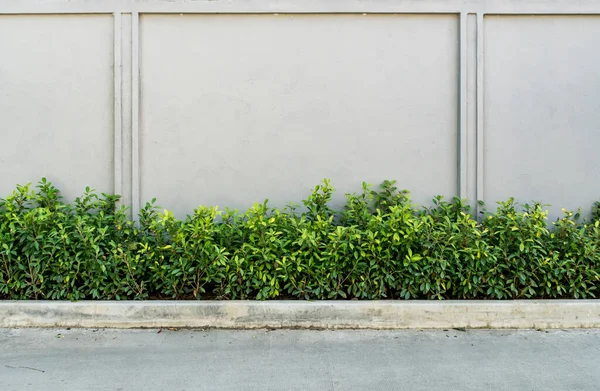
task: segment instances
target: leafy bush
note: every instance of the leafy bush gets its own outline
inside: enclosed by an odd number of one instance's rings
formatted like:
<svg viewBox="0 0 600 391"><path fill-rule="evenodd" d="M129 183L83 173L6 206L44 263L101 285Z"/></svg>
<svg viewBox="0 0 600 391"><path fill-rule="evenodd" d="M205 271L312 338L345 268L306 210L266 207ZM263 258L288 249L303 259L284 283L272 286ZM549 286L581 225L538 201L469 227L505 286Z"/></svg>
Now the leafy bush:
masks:
<svg viewBox="0 0 600 391"><path fill-rule="evenodd" d="M328 207L334 190L328 180L315 187L304 202L302 211L293 205L280 209L270 207L267 202L256 204L245 213L201 206L181 221L168 211L160 212L152 200L142 209L136 223L129 219L126 208L118 206L118 196L95 193L89 188L71 204L62 203L59 191L44 178L35 188L20 186L8 197L0 201L0 296L9 299L262 299L285 298L309 299L494 299L545 298L595 298L600 282L600 205L596 204L591 222L581 221L578 213L568 211L548 229L547 213L540 204L518 206L512 199L500 203L494 213L484 212L480 222L474 218L467 203L457 198L447 201L437 196L429 208L417 209L412 205L409 192L397 190L395 181L385 181L378 192L364 183L360 194L348 194L345 209L337 211Z"/></svg>
<svg viewBox="0 0 600 391"><path fill-rule="evenodd" d="M597 202L596 201L592 209L592 220L600 220L600 201Z"/></svg>

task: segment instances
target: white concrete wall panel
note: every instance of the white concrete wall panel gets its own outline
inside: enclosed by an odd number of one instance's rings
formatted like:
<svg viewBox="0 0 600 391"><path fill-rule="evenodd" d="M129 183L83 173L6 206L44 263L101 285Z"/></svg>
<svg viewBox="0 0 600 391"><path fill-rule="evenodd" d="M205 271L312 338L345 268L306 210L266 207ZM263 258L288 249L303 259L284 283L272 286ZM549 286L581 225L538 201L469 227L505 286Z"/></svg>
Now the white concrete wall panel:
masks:
<svg viewBox="0 0 600 391"><path fill-rule="evenodd" d="M106 192L113 192L113 70L113 21L111 15L0 15L0 196L4 197L12 191L17 183L37 182L41 177L46 177L62 189L65 196L70 199L82 193L87 185Z"/></svg>
<svg viewBox="0 0 600 391"><path fill-rule="evenodd" d="M484 176L485 200L492 203L513 196L522 202L537 200L550 204L553 218L560 215L560 209L584 207L587 214L592 203L600 198L600 16L489 16L485 18L484 135Z"/></svg>
<svg viewBox="0 0 600 391"><path fill-rule="evenodd" d="M331 178L341 201L344 193L358 191L362 180L377 184L385 179L397 179L401 187L410 189L419 203L427 203L434 194L457 195L458 16L450 15L143 15L141 19L141 200L157 196L160 204L183 213L202 203L245 208L268 197L276 206L299 200L323 178Z"/></svg>

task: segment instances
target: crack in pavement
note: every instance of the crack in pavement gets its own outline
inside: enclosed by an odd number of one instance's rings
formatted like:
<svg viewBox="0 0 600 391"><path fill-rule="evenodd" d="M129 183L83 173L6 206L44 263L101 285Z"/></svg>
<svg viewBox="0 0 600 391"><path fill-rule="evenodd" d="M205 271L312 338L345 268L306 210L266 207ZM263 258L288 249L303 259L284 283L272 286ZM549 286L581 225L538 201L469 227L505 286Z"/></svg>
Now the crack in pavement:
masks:
<svg viewBox="0 0 600 391"><path fill-rule="evenodd" d="M36 371L43 373L45 373L45 371L40 369L24 366L17 366L17 367L9 365L5 365L6 368L13 369L26 369Z"/></svg>

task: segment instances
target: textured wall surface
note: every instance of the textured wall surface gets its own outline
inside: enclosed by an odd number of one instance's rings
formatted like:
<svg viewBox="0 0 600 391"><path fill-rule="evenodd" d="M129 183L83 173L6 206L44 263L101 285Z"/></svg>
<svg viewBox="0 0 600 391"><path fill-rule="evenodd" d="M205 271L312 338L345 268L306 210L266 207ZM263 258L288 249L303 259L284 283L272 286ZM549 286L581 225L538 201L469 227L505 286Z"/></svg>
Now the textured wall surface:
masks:
<svg viewBox="0 0 600 391"><path fill-rule="evenodd" d="M376 0L235 1L183 0L24 0L0 3L0 195L6 195L17 183L34 182L44 175L61 187L70 200L89 185L103 191L120 193L135 214L144 202L156 196L158 204L183 216L200 203L245 208L268 197L275 206L300 201L321 178L330 177L338 191L336 202L343 201L343 193L358 191L363 180L376 185L384 179L397 179L401 188L411 189L415 202L426 205L434 194L484 200L491 205L512 195L520 202L539 200L550 205L552 218L563 208L590 207L600 194L600 54L596 47L600 34L600 6L596 0L569 1L565 0Z"/></svg>
<svg viewBox="0 0 600 391"><path fill-rule="evenodd" d="M418 200L425 201L435 194L456 195L457 133L458 18L452 15L432 16L293 15L227 16L151 16L142 16L141 72L143 133L141 148L142 200L156 196L166 205L218 204L245 208L268 197L278 205L297 200L324 177L332 178L339 194L359 190L362 180L378 183L387 178L401 179L402 186L412 189Z"/></svg>
<svg viewBox="0 0 600 391"><path fill-rule="evenodd" d="M81 193L88 183L102 191L113 192L113 54L113 25L111 15L0 15L0 128L1 132L0 153L0 195L5 196L19 183L34 182L45 176L54 181L68 195Z"/></svg>
<svg viewBox="0 0 600 391"><path fill-rule="evenodd" d="M485 201L492 201L514 196L524 201L539 200L557 206L588 206L600 199L600 50L596 49L600 41L600 16L510 16L493 16L485 19L485 117Z"/></svg>

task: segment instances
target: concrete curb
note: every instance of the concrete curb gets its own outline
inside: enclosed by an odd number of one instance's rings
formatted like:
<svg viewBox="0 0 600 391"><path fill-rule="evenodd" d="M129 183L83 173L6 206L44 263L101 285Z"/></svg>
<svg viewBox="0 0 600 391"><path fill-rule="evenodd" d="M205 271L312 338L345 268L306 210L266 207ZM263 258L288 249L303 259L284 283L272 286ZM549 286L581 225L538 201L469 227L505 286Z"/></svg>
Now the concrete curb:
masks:
<svg viewBox="0 0 600 391"><path fill-rule="evenodd" d="M174 327L179 328L233 328L238 329L269 328L368 329L424 329L457 328L525 329L540 328L600 328L600 300L532 300L528 301L299 301L147 301L140 302L92 301L73 302L53 301L0 301L0 327L25 327L144 328Z"/></svg>

